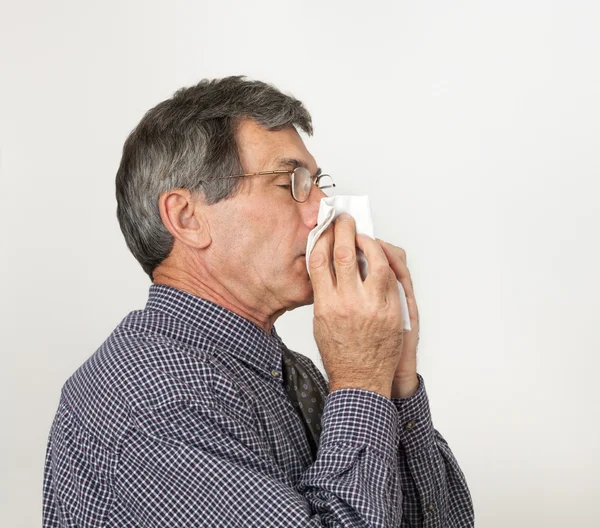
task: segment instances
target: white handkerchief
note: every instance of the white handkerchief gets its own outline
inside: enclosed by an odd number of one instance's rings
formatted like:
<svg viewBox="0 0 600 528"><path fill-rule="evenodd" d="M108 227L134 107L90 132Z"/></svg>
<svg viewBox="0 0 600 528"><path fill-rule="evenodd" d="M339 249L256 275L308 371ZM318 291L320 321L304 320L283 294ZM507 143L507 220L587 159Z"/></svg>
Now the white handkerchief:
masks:
<svg viewBox="0 0 600 528"><path fill-rule="evenodd" d="M309 233L306 251L306 265L310 277L309 260L310 254L320 236L334 219L342 213L348 213L355 219L356 234L364 234L375 240L375 238L369 200L368 196L335 195L321 199L317 222L317 226ZM403 285L398 281L402 315L405 331L411 331L408 306ZM357 246L356 253L358 266L362 281L366 279L368 268L368 262L363 252Z"/></svg>

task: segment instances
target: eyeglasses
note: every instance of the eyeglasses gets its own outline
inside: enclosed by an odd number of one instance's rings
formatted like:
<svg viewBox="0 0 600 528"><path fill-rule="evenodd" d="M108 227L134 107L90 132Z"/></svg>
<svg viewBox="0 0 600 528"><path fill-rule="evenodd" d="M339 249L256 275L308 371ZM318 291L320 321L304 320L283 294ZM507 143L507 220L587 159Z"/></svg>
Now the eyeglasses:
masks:
<svg viewBox="0 0 600 528"><path fill-rule="evenodd" d="M313 184L325 192L328 197L334 194L333 190L336 186L329 174L318 174L313 177L308 169L304 167L296 167L293 171L283 170L255 172L229 176L224 178L250 177L248 176L275 174L289 174L291 179L291 185L290 185L292 197L298 202L302 203L307 200Z"/></svg>

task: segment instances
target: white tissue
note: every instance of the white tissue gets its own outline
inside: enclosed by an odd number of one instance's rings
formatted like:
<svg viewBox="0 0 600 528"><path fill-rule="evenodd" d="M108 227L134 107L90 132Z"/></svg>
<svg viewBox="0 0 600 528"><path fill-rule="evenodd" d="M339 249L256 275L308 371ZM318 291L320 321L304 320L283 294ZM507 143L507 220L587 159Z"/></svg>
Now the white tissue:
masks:
<svg viewBox="0 0 600 528"><path fill-rule="evenodd" d="M317 226L309 233L306 251L306 265L310 277L309 259L310 254L320 236L334 219L344 212L350 214L355 220L356 234L364 234L375 240L375 238L369 200L368 196L335 195L321 199L317 222ZM402 316L404 325L404 331L411 331L408 306L404 289L402 285L398 280ZM360 274L363 282L367 276L368 262L363 252L357 246L356 255Z"/></svg>

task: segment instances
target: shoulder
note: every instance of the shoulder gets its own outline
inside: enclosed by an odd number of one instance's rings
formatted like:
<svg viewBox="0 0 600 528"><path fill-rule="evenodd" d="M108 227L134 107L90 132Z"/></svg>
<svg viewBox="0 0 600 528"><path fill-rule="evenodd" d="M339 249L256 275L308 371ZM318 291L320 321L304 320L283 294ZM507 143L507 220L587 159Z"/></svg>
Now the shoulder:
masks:
<svg viewBox="0 0 600 528"><path fill-rule="evenodd" d="M227 381L214 357L214 348L199 336L192 336L190 328L177 328L181 323L162 313L139 310L127 315L98 349L68 378L61 390L61 404L68 407L80 425L93 435L107 448L114 448L134 421L146 411L173 402L188 402L196 406L214 406L216 389L227 388Z"/></svg>

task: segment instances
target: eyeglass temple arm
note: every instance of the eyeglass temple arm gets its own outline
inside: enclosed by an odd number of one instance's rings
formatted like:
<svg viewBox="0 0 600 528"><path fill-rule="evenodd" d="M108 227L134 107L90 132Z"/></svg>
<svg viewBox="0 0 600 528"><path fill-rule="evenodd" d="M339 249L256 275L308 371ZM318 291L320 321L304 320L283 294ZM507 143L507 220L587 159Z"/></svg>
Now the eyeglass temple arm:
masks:
<svg viewBox="0 0 600 528"><path fill-rule="evenodd" d="M278 174L278 173L283 174L288 174L292 172L293 171L282 170L279 170L275 171L265 171L250 173L246 173L224 177L227 178L244 177L257 175Z"/></svg>
<svg viewBox="0 0 600 528"><path fill-rule="evenodd" d="M251 173L247 173L225 177L226 179L229 178L244 177L257 175L276 174L280 173L281 174L290 174L294 171L278 170L276 171L266 171ZM324 186L319 189L325 189L333 187L336 187L336 184L332 182L332 185ZM314 179L318 179L325 176L332 177L328 174L320 174Z"/></svg>

